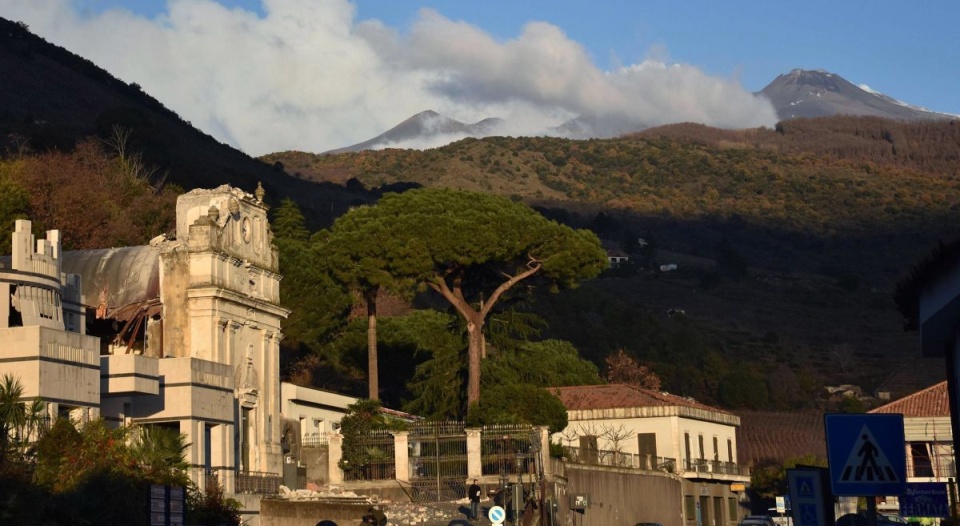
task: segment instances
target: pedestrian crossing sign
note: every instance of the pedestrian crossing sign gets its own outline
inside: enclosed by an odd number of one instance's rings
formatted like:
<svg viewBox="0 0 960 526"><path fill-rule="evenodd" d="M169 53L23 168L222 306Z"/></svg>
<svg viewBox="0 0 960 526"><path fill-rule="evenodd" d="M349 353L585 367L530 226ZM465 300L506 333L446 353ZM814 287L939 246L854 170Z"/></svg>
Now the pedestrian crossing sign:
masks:
<svg viewBox="0 0 960 526"><path fill-rule="evenodd" d="M833 495L842 496L868 496L901 495L905 490L906 478L903 418L902 414L826 414L825 423L830 477Z"/></svg>

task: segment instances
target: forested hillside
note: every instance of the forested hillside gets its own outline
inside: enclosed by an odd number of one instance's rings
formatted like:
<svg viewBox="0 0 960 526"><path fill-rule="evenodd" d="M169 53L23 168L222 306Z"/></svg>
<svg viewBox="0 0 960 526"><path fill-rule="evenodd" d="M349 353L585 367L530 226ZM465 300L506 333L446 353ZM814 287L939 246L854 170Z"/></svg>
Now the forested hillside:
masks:
<svg viewBox="0 0 960 526"><path fill-rule="evenodd" d="M558 219L596 226L600 235L618 240L624 232L655 235L666 249L708 257L719 238L727 237L753 267L777 271L846 272L860 276L870 286L886 288L936 240L956 233L960 191L960 125L951 122L910 124L869 118L835 118L784 121L774 130L723 131L692 124L661 128L621 139L578 141L547 138L506 138L468 139L437 149L425 151L395 150L328 155L283 152L264 157L267 162L281 163L286 171L301 178L369 188L400 182L478 190L506 195L543 208L560 208Z"/></svg>
<svg viewBox="0 0 960 526"><path fill-rule="evenodd" d="M903 320L892 300L893 285L943 239L953 239L960 230L960 127L955 122L907 123L871 118L836 117L785 121L773 129L730 131L695 125L668 126L617 139L581 141L546 138L505 138L469 139L430 151L386 150L334 155L282 152L264 158L301 179L333 182L357 189L403 184L454 187L502 194L538 207L544 214L571 225L591 227L612 248L629 253L633 264L606 272L602 277L561 295L537 294L528 307L545 321L539 336L568 341L605 373L605 360L619 349L656 373L664 390L753 415L744 421L744 463L821 453L822 441L788 417L765 419L765 415L803 414L816 421L823 410L842 410L825 397L824 385L859 384L868 394L881 389L898 397L943 379L943 362L919 357L917 333L903 331ZM768 440L792 432L794 443ZM676 270L660 271L663 264L676 264Z"/></svg>

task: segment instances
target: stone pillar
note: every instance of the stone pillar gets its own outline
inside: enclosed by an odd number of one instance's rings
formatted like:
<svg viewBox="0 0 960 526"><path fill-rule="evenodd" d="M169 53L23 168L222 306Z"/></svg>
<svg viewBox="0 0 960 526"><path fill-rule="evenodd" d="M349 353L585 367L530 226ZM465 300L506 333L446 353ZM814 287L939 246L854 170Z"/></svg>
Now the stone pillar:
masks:
<svg viewBox="0 0 960 526"><path fill-rule="evenodd" d="M543 476L547 478L553 476L550 458L550 447L549 428L546 426L535 426L533 429L533 438L539 441L539 448L537 448L539 452L536 462L541 463Z"/></svg>
<svg viewBox="0 0 960 526"><path fill-rule="evenodd" d="M395 478L400 481L409 482L410 478L408 441L409 431L399 431L392 434L394 436L395 470Z"/></svg>
<svg viewBox="0 0 960 526"><path fill-rule="evenodd" d="M203 474L205 444L204 443L205 435L202 421L186 419L179 422L180 429L180 433L185 435L185 442L190 445L185 453L185 460L189 466L188 471L190 477L199 488L204 489L205 483L205 478Z"/></svg>
<svg viewBox="0 0 960 526"><path fill-rule="evenodd" d="M481 429L477 428L465 428L466 438L467 468L467 479L479 478L483 475L482 470L481 447Z"/></svg>
<svg viewBox="0 0 960 526"><path fill-rule="evenodd" d="M210 463L211 469L217 476L224 493L235 493L235 445L234 426L230 424L218 424L211 429L211 456Z"/></svg>
<svg viewBox="0 0 960 526"><path fill-rule="evenodd" d="M344 478L342 469L339 467L339 463L342 458L342 444L343 436L339 433L328 433L328 478L329 484L342 484Z"/></svg>

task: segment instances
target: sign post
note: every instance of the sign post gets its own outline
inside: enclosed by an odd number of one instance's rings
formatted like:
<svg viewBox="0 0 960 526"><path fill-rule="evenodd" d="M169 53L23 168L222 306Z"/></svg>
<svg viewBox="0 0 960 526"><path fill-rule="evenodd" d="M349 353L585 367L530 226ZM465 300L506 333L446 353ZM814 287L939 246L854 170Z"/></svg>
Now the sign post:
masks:
<svg viewBox="0 0 960 526"><path fill-rule="evenodd" d="M825 427L832 494L840 496L870 496L901 495L905 492L906 476L905 441L902 414L826 414Z"/></svg>
<svg viewBox="0 0 960 526"><path fill-rule="evenodd" d="M947 485L941 482L931 482L929 483L907 483L905 493L899 497L900 509L900 515L904 517L933 518L941 518L950 516L949 499Z"/></svg>
<svg viewBox="0 0 960 526"><path fill-rule="evenodd" d="M831 486L833 495L872 497L890 495L900 496L905 492L906 480L906 462L903 414L825 414L825 425ZM867 498L867 526L877 526L876 498Z"/></svg>
<svg viewBox="0 0 960 526"><path fill-rule="evenodd" d="M829 481L827 468L815 467L800 467L787 470L787 476L791 506L790 511L794 526L834 526L833 500L828 491Z"/></svg>

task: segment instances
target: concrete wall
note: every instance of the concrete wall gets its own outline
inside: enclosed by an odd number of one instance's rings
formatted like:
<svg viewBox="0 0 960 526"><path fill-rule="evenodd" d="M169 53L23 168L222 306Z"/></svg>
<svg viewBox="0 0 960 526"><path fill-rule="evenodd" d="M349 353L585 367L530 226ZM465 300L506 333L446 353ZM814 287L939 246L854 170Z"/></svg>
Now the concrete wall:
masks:
<svg viewBox="0 0 960 526"><path fill-rule="evenodd" d="M329 459L327 447L301 447L300 461L306 466L307 471L306 475L307 481L319 485L323 485L327 483L329 479Z"/></svg>
<svg viewBox="0 0 960 526"><path fill-rule="evenodd" d="M354 526L359 523L371 504L364 502L300 501L290 501L275 499L263 499L260 504L260 526L314 526L322 520L330 520L340 525Z"/></svg>
<svg viewBox="0 0 960 526"><path fill-rule="evenodd" d="M682 480L675 476L652 472L639 473L634 471L622 470L592 466L567 464L565 471L567 479L566 493L559 492L556 496L558 504L558 524L584 526L633 526L638 522L658 522L666 526L684 526L682 515ZM591 501L590 507L582 514L569 510L569 496L575 494L589 494Z"/></svg>

